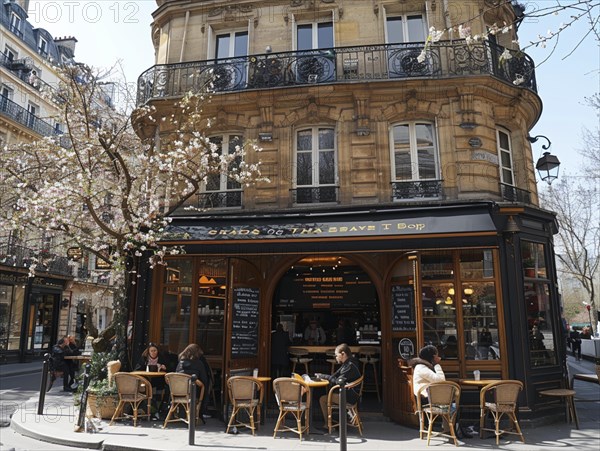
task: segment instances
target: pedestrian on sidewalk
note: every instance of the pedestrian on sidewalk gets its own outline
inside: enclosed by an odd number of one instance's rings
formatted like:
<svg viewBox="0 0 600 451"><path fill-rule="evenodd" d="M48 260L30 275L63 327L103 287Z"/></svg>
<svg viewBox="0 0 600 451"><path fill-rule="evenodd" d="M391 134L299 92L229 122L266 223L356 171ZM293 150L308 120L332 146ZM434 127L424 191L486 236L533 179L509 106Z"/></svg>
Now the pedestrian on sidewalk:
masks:
<svg viewBox="0 0 600 451"><path fill-rule="evenodd" d="M582 344L581 336L578 330L574 328L573 327L569 335L570 340L571 344L571 349L573 353L573 354L577 359L579 362L581 359L581 342Z"/></svg>

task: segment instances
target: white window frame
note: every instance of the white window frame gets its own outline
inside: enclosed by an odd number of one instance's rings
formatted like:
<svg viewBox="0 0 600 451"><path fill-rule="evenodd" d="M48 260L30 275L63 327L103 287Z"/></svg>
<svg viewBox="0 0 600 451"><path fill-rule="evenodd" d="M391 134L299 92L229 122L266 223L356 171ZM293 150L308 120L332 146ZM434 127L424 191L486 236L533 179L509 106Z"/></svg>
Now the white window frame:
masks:
<svg viewBox="0 0 600 451"><path fill-rule="evenodd" d="M506 129L502 127L496 127L496 137L498 157L499 174L501 183L512 186L515 186L514 162L512 152L512 138L510 132ZM508 148L503 148L501 144L501 133L507 136ZM507 180L509 173L512 180ZM508 159L508 165L507 167L505 159Z"/></svg>
<svg viewBox="0 0 600 451"><path fill-rule="evenodd" d="M19 33L19 34L23 33L21 31L22 20L21 17L14 12L12 12L10 22L10 27L11 31L15 31Z"/></svg>
<svg viewBox="0 0 600 451"><path fill-rule="evenodd" d="M7 60L10 61L16 61L18 58L18 52L14 49L7 45L5 45L5 49L4 53Z"/></svg>
<svg viewBox="0 0 600 451"><path fill-rule="evenodd" d="M201 188L201 193L209 193L231 191L242 191L242 186L238 183L239 187L232 188L228 187L228 182L233 181L228 176L227 171L223 170L219 176L219 189L209 189L207 186L207 182L203 182ZM209 141L218 138L222 139L220 147L222 153L224 148L229 152L230 142L237 137L240 147L244 141L243 135L234 133L221 133L223 134L213 135L209 137Z"/></svg>
<svg viewBox="0 0 600 451"><path fill-rule="evenodd" d="M390 129L390 144L391 172L392 182L434 181L440 179L440 165L439 148L437 126L435 122L427 121L418 121L410 121L395 123ZM419 149L427 148L424 146L419 146L417 142L416 125L426 125L431 127L433 135L433 150L435 169L435 174L434 178L420 178L418 153ZM409 126L409 146L411 162L411 179L396 179L396 161L395 157L396 153L394 138L394 129L398 126Z"/></svg>
<svg viewBox="0 0 600 451"><path fill-rule="evenodd" d="M38 52L44 56L48 54L48 42L44 37L40 36L39 38L38 45Z"/></svg>
<svg viewBox="0 0 600 451"><path fill-rule="evenodd" d="M403 30L403 34L401 43L420 42L424 42L427 36L427 17L425 13L419 12L397 14L391 13L387 13L384 21L385 31L385 35L386 43L391 43L389 37L389 20L392 19L399 18L402 20ZM411 40L409 34L408 25L408 18L414 16L421 16L423 28L423 40Z"/></svg>
<svg viewBox="0 0 600 451"><path fill-rule="evenodd" d="M338 159L337 136L335 127L330 125L317 125L297 128L294 134L294 147L293 180L295 188L304 188L334 186L338 186ZM298 185L298 166L297 162L298 152L298 133L311 130L312 140L312 148L310 151L312 159L312 170L311 174L312 182L310 185ZM327 183L321 184L319 181L319 172L320 174L319 160L320 152L330 152L333 151L334 157L334 178L333 183ZM333 149L319 149L318 143L319 133L321 129L331 130L334 136L334 140ZM309 151L300 151L307 153Z"/></svg>
<svg viewBox="0 0 600 451"><path fill-rule="evenodd" d="M312 36L311 40L312 50L317 50L321 48L328 48L326 47L321 47L318 41L318 26L322 24L330 23L332 28L332 47L335 47L335 22L333 18L333 12L331 17L323 18L319 20L315 20L309 21L302 20L294 23L293 32L293 46L294 50L298 50L298 28L302 26L311 25L312 27Z"/></svg>

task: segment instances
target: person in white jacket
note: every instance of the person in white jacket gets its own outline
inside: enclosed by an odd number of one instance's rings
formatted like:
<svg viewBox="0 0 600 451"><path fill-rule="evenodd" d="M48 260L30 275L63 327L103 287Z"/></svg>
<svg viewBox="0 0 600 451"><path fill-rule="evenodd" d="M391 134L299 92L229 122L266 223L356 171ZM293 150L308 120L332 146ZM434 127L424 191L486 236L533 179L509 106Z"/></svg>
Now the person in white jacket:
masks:
<svg viewBox="0 0 600 451"><path fill-rule="evenodd" d="M438 354L438 349L432 345L427 345L420 350L419 357L413 359L408 362L409 366L413 366L413 391L416 397L421 387L430 383L446 381L445 375L440 364L442 359ZM468 431L461 429L457 422L456 426L458 438L472 438L471 434ZM449 428L448 424L444 421L443 433L449 432ZM456 408L454 404L450 407L454 411ZM421 395L426 397L426 392L422 392Z"/></svg>
<svg viewBox="0 0 600 451"><path fill-rule="evenodd" d="M409 365L413 367L413 388L414 394L416 397L421 387L429 383L445 381L445 376L442 368L440 364L441 358L439 357L437 348L431 344L422 348L419 353L419 357L409 361Z"/></svg>

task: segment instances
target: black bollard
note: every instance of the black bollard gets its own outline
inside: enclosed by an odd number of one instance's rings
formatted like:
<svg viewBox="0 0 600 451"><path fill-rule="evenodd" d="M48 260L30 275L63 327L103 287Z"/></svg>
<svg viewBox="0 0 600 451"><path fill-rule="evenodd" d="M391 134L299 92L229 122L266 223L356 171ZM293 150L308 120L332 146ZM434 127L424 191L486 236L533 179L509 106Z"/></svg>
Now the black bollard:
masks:
<svg viewBox="0 0 600 451"><path fill-rule="evenodd" d="M195 445L195 435L196 413L196 384L197 376L193 374L190 379L190 385L189 389L190 399L190 403L189 426L189 445Z"/></svg>
<svg viewBox="0 0 600 451"><path fill-rule="evenodd" d="M38 405L38 415L43 415L45 400L45 395L48 390L52 387L52 383L48 388L48 376L50 369L50 361L51 357L49 353L45 353L44 356L42 372L41 379L40 391Z"/></svg>
<svg viewBox="0 0 600 451"><path fill-rule="evenodd" d="M88 394L87 389L89 385L90 381L90 377L89 373L91 368L91 366L88 362L85 366L83 378L83 384L82 391L80 399L79 414L77 422L75 426L75 432L80 432L84 430L85 426L85 419L86 415Z"/></svg>
<svg viewBox="0 0 600 451"><path fill-rule="evenodd" d="M340 386L339 399L339 429L340 451L347 451L347 425L346 402L346 378L341 377L335 382Z"/></svg>

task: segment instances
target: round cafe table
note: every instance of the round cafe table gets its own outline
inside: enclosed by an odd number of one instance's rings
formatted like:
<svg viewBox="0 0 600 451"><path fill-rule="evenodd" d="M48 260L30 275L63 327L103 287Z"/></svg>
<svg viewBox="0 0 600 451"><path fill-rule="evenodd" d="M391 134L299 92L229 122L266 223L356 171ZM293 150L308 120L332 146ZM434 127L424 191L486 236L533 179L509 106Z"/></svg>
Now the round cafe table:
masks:
<svg viewBox="0 0 600 451"><path fill-rule="evenodd" d="M263 402L260 408L261 410L260 420L260 424L263 425L265 420L266 411L266 407L268 400L268 384L271 380L271 377L265 376L257 376L254 378L261 383L261 389L263 392Z"/></svg>
<svg viewBox="0 0 600 451"><path fill-rule="evenodd" d="M317 388L321 388L329 386L329 381L325 380L315 380L305 381L299 374L294 374L294 377L305 382L309 388L309 392L307 395L308 399L310 399L309 418L309 428L308 432L313 434L317 433L313 427L312 431L310 425L312 425L314 416L313 411L313 394L313 390Z"/></svg>

